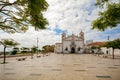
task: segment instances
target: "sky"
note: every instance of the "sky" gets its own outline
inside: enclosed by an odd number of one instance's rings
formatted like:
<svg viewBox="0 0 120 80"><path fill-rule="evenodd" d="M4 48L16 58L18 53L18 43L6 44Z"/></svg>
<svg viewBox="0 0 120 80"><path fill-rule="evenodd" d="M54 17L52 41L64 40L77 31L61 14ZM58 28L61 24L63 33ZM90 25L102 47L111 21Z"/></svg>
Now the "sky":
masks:
<svg viewBox="0 0 120 80"><path fill-rule="evenodd" d="M81 32L81 29L84 33L85 39L85 41L89 40L93 40L94 42L101 41L106 41L108 36L110 36L110 40L114 40L115 39L120 38L120 25L119 25L115 28L105 30L104 32L96 30L91 30L92 26L91 27L91 22L97 18L98 17L98 13L100 9L95 6L95 0L60 0L45 0L48 2L49 6L47 11L45 12L44 13L44 17L46 17L49 23L50 24L45 27L48 29L44 30L35 31L33 27L30 26L29 30L25 33L21 33L9 34L2 31L0 31L0 39L7 38L11 38L15 40L20 43L19 47L27 47L31 48L33 46L37 45L37 39L38 37L39 41L38 45L40 49L45 45L50 45L61 42L61 36L62 32L66 32L68 34L66 35L71 35L73 32L76 36L77 35ZM2 48L4 47L0 46L0 51L4 49Z"/></svg>

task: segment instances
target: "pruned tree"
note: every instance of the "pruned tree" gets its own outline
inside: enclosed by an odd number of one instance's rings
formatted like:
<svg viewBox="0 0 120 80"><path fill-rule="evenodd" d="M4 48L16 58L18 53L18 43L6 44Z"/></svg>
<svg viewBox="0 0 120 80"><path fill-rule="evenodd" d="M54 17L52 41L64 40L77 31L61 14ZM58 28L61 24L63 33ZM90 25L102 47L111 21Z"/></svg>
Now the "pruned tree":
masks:
<svg viewBox="0 0 120 80"><path fill-rule="evenodd" d="M4 59L3 63L7 62L6 61L6 48L9 47L14 47L20 44L18 43L12 39L3 39L0 41L0 45L3 45L4 49Z"/></svg>
<svg viewBox="0 0 120 80"><path fill-rule="evenodd" d="M48 6L48 3L44 0L12 0L12 3L11 1L10 3L11 0L0 0L0 29L9 33L20 32L25 32L28 28L28 26L32 26L35 27L35 30L44 29L45 29L45 27L48 23L48 22L44 16L43 17L43 12L47 10Z"/></svg>

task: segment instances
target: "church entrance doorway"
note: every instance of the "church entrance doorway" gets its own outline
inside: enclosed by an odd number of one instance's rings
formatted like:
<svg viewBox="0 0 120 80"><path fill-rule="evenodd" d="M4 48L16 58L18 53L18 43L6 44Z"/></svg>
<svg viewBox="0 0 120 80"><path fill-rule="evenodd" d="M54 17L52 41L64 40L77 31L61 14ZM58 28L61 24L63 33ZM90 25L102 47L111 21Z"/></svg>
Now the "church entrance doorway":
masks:
<svg viewBox="0 0 120 80"><path fill-rule="evenodd" d="M71 53L75 53L75 48L73 46L71 49Z"/></svg>

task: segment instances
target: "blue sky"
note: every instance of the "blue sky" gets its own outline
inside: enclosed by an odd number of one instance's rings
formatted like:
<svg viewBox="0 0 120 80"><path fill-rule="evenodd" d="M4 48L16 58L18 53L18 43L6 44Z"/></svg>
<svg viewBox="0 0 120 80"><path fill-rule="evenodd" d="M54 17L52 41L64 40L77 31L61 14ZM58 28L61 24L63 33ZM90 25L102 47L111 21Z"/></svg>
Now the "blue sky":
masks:
<svg viewBox="0 0 120 80"><path fill-rule="evenodd" d="M99 31L95 29L96 30L91 30L91 22L97 18L98 17L98 13L100 9L95 6L94 7L95 1L95 0L60 0L45 0L48 2L49 6L48 10L45 13L44 11L44 16L46 17L49 22L49 25L45 26L47 27L47 30L34 31L34 29L35 28L31 27L30 28L26 33L22 33L8 34L2 31L0 33L0 39L5 38L12 38L19 42L21 44L20 47L24 46L27 47L31 47L35 45L36 45L36 40L38 36L39 40L39 48L40 48L44 45L54 44L58 42L61 42L61 33L66 31L67 35L71 35L73 33L77 35L78 35L81 30L84 32L85 36L85 41L88 40L101 41L105 41L107 40L107 36L110 36L110 40L117 39L115 38L120 38L120 25L117 27L112 29L108 29L103 32Z"/></svg>

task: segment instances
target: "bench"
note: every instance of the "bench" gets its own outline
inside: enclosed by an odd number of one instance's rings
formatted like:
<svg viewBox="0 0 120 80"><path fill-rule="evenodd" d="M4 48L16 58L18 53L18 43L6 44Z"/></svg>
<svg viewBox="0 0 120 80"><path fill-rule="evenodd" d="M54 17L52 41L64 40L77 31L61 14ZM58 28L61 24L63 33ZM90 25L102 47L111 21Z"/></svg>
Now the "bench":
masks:
<svg viewBox="0 0 120 80"><path fill-rule="evenodd" d="M47 54L46 56L48 56Z"/></svg>
<svg viewBox="0 0 120 80"><path fill-rule="evenodd" d="M26 60L26 57L22 58L17 58L18 61L21 61Z"/></svg>
<svg viewBox="0 0 120 80"><path fill-rule="evenodd" d="M40 58L42 56L38 55L37 58Z"/></svg>
<svg viewBox="0 0 120 80"><path fill-rule="evenodd" d="M104 54L103 58L107 58L106 54L105 56Z"/></svg>

